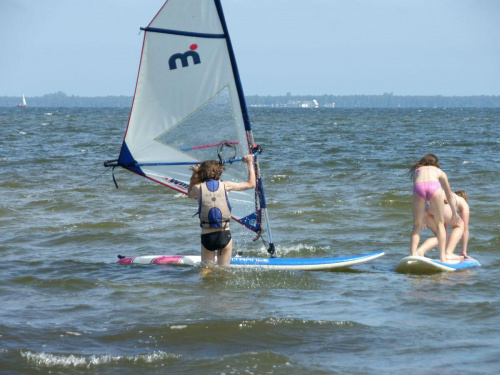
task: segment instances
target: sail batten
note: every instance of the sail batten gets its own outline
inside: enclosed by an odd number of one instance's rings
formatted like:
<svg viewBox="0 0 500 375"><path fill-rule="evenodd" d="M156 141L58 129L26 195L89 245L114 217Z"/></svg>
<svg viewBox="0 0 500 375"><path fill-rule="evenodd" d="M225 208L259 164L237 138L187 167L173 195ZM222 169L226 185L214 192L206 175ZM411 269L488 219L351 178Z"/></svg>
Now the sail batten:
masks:
<svg viewBox="0 0 500 375"><path fill-rule="evenodd" d="M220 160L228 162L221 179L226 181L243 182L248 179L247 165L240 162L244 156L252 152L255 144L241 83L229 35L219 0L168 0L147 27L141 28L144 32L144 40L135 93L126 132L117 165L186 195L190 176L189 166L205 160ZM259 183L255 190L231 193L230 200L234 201L232 215L235 220L258 234L265 233L270 239L270 229L267 222L267 212L258 163L256 159L256 176ZM234 154L221 155L219 145L230 145L229 152Z"/></svg>
<svg viewBox="0 0 500 375"><path fill-rule="evenodd" d="M201 33L182 31L178 30L164 29L148 27L144 28L141 28L141 30L149 32L153 32L160 33L176 35L185 36L197 37L204 38L223 38L227 37L223 34L213 34Z"/></svg>

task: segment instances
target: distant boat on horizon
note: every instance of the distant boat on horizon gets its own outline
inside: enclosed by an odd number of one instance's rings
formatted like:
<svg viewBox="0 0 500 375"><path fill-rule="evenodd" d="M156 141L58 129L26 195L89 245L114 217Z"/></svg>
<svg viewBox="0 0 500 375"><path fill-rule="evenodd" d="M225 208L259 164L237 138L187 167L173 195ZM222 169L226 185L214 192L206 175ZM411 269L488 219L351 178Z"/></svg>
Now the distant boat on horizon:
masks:
<svg viewBox="0 0 500 375"><path fill-rule="evenodd" d="M21 104L17 104L18 107L26 107L26 101L24 93L23 95L22 102Z"/></svg>

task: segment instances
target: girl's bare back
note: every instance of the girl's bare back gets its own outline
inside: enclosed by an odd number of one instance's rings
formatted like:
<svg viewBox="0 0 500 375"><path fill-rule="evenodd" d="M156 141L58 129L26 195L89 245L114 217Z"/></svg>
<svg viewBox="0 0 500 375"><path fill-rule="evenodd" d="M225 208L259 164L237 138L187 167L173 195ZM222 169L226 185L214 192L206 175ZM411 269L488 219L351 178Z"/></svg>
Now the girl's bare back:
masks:
<svg viewBox="0 0 500 375"><path fill-rule="evenodd" d="M415 170L415 173L413 177L414 183L419 182L436 181L440 181L440 179L443 173L442 170L436 167L432 166L422 166Z"/></svg>

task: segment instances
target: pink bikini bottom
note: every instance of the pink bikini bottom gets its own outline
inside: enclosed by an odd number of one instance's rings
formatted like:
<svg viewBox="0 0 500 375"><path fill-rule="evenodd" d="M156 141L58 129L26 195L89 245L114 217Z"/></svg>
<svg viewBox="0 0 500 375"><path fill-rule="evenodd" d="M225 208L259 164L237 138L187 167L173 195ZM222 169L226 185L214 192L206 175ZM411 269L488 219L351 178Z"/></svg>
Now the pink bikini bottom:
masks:
<svg viewBox="0 0 500 375"><path fill-rule="evenodd" d="M441 184L437 181L427 181L425 182L418 182L414 184L413 191L415 193L427 201L429 201L437 190L441 189Z"/></svg>

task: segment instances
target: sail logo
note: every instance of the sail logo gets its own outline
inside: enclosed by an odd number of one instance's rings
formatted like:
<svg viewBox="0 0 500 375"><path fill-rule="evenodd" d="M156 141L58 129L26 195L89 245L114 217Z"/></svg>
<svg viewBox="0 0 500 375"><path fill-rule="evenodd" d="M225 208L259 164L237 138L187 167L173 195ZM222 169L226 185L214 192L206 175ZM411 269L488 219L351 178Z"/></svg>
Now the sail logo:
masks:
<svg viewBox="0 0 500 375"><path fill-rule="evenodd" d="M169 59L169 70L173 70L177 69L177 61L181 61L180 62L183 68L189 66L189 62L188 58L191 57L193 64L196 65L202 63L199 54L195 51L198 47L197 43L190 46L190 50L183 53L177 53L172 55Z"/></svg>
<svg viewBox="0 0 500 375"><path fill-rule="evenodd" d="M189 184L186 183L173 178L164 177L167 183L167 186L172 187L176 187L181 188L187 191Z"/></svg>

